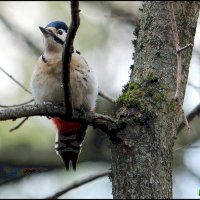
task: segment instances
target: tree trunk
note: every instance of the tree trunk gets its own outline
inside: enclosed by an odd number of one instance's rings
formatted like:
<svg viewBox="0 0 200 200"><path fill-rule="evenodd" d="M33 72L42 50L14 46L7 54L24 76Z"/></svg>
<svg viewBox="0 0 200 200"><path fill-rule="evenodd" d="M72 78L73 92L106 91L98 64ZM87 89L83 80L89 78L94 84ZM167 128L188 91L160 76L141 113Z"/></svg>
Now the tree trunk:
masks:
<svg viewBox="0 0 200 200"><path fill-rule="evenodd" d="M124 90L118 101L122 106L118 113L118 119L128 122L126 128L119 133L123 140L118 146L111 144L111 160L112 172L113 198L126 199L128 198L133 199L150 198L154 199L165 198L172 198L172 164L174 139L176 135L176 130L181 118L181 110L174 98L176 89L177 67L176 50L169 16L168 1L156 2L143 2L143 15L140 24L140 28L135 51L135 58L129 83ZM199 13L199 2L174 2L174 9L179 37L181 47L193 42ZM192 48L187 48L182 53L182 64L183 68L181 94L181 104L183 101L192 52Z"/></svg>

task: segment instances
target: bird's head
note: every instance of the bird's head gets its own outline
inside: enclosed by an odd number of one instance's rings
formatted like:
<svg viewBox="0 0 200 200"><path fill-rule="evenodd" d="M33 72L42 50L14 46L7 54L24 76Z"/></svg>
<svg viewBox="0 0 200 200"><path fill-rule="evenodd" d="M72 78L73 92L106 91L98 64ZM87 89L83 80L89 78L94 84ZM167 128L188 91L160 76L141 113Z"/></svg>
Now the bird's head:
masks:
<svg viewBox="0 0 200 200"><path fill-rule="evenodd" d="M52 51L57 51L62 49L62 45L63 45L67 34L68 28L68 27L64 22L58 21L54 21L50 23L44 28L39 26L40 29L44 37L44 40L45 50Z"/></svg>

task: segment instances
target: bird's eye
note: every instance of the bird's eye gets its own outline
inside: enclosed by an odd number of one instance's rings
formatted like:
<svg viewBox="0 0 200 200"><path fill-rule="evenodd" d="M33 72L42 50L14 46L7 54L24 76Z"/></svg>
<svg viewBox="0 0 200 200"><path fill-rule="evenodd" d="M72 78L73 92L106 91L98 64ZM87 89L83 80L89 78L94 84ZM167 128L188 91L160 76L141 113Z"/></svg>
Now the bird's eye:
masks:
<svg viewBox="0 0 200 200"><path fill-rule="evenodd" d="M60 29L56 32L60 35L64 34L62 33L64 32Z"/></svg>

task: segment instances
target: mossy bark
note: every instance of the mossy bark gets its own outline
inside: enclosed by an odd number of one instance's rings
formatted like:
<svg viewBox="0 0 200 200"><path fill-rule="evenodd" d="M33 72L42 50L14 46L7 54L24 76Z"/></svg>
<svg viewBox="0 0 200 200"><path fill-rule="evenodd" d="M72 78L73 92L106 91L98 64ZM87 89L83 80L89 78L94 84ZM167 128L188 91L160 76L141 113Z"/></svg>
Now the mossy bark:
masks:
<svg viewBox="0 0 200 200"><path fill-rule="evenodd" d="M134 66L132 70L130 81L119 100L118 101L122 106L118 112L118 119L128 122L126 128L119 133L123 140L119 145L111 145L111 158L112 174L113 194L114 198L124 199L149 198L155 199L162 198L172 198L172 166L174 138L181 114L180 108L175 101L174 97L176 89L177 63L176 51L172 33L168 7L168 1L159 1L143 2L143 15L141 19L139 33L136 44ZM174 2L174 8L180 43L181 48L189 43L193 44L199 11L199 2L187 1L189 2ZM192 48L188 48L182 52L182 63L183 69L181 95L181 104L183 101L185 89L192 52Z"/></svg>

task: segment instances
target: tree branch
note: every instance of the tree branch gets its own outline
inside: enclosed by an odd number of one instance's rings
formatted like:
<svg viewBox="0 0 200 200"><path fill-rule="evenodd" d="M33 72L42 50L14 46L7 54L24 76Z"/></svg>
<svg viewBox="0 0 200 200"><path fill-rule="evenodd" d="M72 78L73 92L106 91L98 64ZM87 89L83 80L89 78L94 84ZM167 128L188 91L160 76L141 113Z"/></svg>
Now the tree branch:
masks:
<svg viewBox="0 0 200 200"><path fill-rule="evenodd" d="M73 42L80 23L79 12L79 2L77 1L71 1L71 19L72 21L69 28L66 39L64 44L62 58L63 67L62 70L62 80L64 92L64 103L65 113L68 117L72 115L72 110L73 110L72 106L70 90L70 66L71 56L73 49Z"/></svg>
<svg viewBox="0 0 200 200"><path fill-rule="evenodd" d="M0 121L11 120L15 120L18 118L24 117L39 116L43 116L58 117L63 118L66 120L82 122L87 123L87 124L99 129L106 133L110 140L114 143L118 143L122 140L120 138L115 135L119 132L119 131L125 127L125 122L120 122L113 118L109 116L91 112L85 112L77 110L73 110L72 117L66 118L65 112L63 107L61 106L54 106L49 104L45 105L41 105L35 104L37 105L27 105L17 108L12 109L0 110Z"/></svg>
<svg viewBox="0 0 200 200"><path fill-rule="evenodd" d="M53 195L46 198L44 199L56 199L62 195L70 191L71 190L83 185L99 178L109 175L112 172L109 170L107 171L105 171L92 176L86 178L78 182L75 182L71 185L60 191Z"/></svg>

